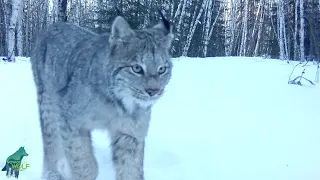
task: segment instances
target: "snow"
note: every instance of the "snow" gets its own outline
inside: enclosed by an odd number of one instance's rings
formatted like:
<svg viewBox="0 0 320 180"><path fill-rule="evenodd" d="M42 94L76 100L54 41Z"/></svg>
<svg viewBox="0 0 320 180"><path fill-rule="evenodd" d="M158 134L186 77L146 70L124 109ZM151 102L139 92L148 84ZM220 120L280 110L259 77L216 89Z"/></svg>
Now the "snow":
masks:
<svg viewBox="0 0 320 180"><path fill-rule="evenodd" d="M303 81L304 86L292 85L287 84L288 78L295 63L288 64L284 61L269 59L238 57L193 58L182 57L174 60L173 78L169 85L163 98L155 105L146 144L145 159L145 180L302 180L313 180L320 179L320 112L320 92L319 83L314 86L310 85ZM4 166L6 158L17 150L20 146L24 146L29 156L22 159L31 166L24 171L20 172L19 180L40 180L42 168L42 145L36 97L36 92L30 65L27 58L18 57L18 61L14 63L0 63L0 124L1 143L0 154L0 169ZM112 167L108 137L106 132L95 131L93 137L94 145L100 173L97 180L114 179L114 171ZM306 67L306 77L313 81L316 74L316 66L312 64ZM294 73L293 77L300 75L303 67L298 67ZM6 179L5 172L0 172L0 179Z"/></svg>

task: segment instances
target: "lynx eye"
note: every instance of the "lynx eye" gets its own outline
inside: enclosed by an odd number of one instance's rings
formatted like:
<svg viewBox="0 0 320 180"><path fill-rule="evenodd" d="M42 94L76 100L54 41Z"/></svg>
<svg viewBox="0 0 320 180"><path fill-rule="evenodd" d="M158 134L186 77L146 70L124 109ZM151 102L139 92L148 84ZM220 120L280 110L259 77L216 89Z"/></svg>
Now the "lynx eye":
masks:
<svg viewBox="0 0 320 180"><path fill-rule="evenodd" d="M159 68L158 71L159 74L164 74L167 70L167 68L163 66Z"/></svg>
<svg viewBox="0 0 320 180"><path fill-rule="evenodd" d="M139 74L143 74L143 69L140 65L136 64L137 65L134 65L131 67L133 72Z"/></svg>

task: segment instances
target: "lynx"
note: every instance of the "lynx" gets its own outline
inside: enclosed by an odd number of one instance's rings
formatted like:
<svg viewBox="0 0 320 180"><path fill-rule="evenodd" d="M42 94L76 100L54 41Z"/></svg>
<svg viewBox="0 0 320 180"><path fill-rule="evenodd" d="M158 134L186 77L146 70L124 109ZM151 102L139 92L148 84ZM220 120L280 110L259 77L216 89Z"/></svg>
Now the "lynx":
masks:
<svg viewBox="0 0 320 180"><path fill-rule="evenodd" d="M37 95L42 136L44 157L43 178L49 180L94 180L98 175L97 161L94 155L91 138L92 131L96 129L107 130L110 136L112 159L117 180L144 180L144 155L145 139L147 135L152 107L163 94L165 88L171 78L172 64L169 51L173 37L170 23L162 16L162 21L152 27L139 30L131 28L129 24L123 17L119 16L113 21L109 34L99 35L75 25L64 23L56 23L50 26L47 30L40 34L35 42L31 58L32 69L37 90Z"/></svg>

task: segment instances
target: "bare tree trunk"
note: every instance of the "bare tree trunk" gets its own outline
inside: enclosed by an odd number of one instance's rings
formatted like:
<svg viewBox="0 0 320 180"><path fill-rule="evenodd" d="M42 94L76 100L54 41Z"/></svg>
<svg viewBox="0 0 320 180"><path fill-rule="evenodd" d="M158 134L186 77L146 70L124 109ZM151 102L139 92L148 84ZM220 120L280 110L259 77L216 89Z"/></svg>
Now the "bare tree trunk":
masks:
<svg viewBox="0 0 320 180"><path fill-rule="evenodd" d="M249 0L245 0L244 10L243 25L242 36L240 48L240 56L246 56L247 39L248 22L248 12Z"/></svg>
<svg viewBox="0 0 320 180"><path fill-rule="evenodd" d="M254 26L252 32L251 37L252 41L255 35L258 22L259 15L261 18L261 7L262 3L261 0L257 3L260 4L258 6L258 10L256 14L256 17L254 22Z"/></svg>
<svg viewBox="0 0 320 180"><path fill-rule="evenodd" d="M12 0L12 12L9 25L8 40L8 59L15 61L15 45L16 37L15 32L17 24L18 17L20 8L21 8L21 0Z"/></svg>
<svg viewBox="0 0 320 180"><path fill-rule="evenodd" d="M255 48L254 52L254 56L257 57L258 55L260 43L260 41L262 33L262 29L264 21L264 16L265 12L264 3L265 1L260 2L262 3L262 9L260 18L259 23L258 31L258 35Z"/></svg>
<svg viewBox="0 0 320 180"><path fill-rule="evenodd" d="M0 0L0 25L1 23L0 30L0 53L2 53L6 54L7 48L6 48L7 26L7 16L6 12L7 12L6 4L7 4L6 0Z"/></svg>
<svg viewBox="0 0 320 180"><path fill-rule="evenodd" d="M285 59L288 59L289 58L289 54L288 53L289 49L287 39L286 28L285 23L286 25L285 19L284 4L284 2L282 2L282 19L283 35L284 43L285 55Z"/></svg>
<svg viewBox="0 0 320 180"><path fill-rule="evenodd" d="M209 0L206 6L206 16L203 18L205 19L204 23L205 23L203 27L204 27L203 38L203 57L206 57L207 55L207 49L209 42L210 38L209 37L209 32L211 24L213 7L213 3L212 1L214 0L210 0L210 2Z"/></svg>
<svg viewBox="0 0 320 180"><path fill-rule="evenodd" d="M148 12L145 14L144 21L142 28L143 28L147 27L150 23L150 15L151 11L150 13L151 2L149 0L145 0L145 2L144 6L147 7L146 11Z"/></svg>
<svg viewBox="0 0 320 180"><path fill-rule="evenodd" d="M177 37L179 38L181 34L181 28L183 19L186 13L185 9L186 11L187 0L184 0L183 3L182 8L179 19L177 26Z"/></svg>
<svg viewBox="0 0 320 180"><path fill-rule="evenodd" d="M81 17L82 13L86 13L84 12L86 11L81 9L82 5L83 5L81 0L69 0L67 3L67 12L69 12L69 14L67 20L67 21L77 25L80 25L81 19L82 21Z"/></svg>
<svg viewBox="0 0 320 180"><path fill-rule="evenodd" d="M178 7L175 13L174 18L174 19L178 17L181 13L182 3L184 3L184 0L180 0L180 3L179 1Z"/></svg>
<svg viewBox="0 0 320 180"><path fill-rule="evenodd" d="M31 25L30 21L31 17L30 19L30 12L28 9L26 12L25 18L24 22L25 20L25 51L26 55L29 55L30 51L29 52L30 48L30 37L29 39L30 33L30 23ZM30 5L30 0L25 0L26 4L26 7L29 7Z"/></svg>
<svg viewBox="0 0 320 180"><path fill-rule="evenodd" d="M203 57L207 57L208 45L211 38L214 26L215 25L220 14L221 6L220 4L219 7L219 8L216 16L214 21L212 23L213 10L216 8L212 8L215 6L216 1L217 2L216 0L214 4L212 0L208 0L210 1L207 1L206 10L204 11L207 11L205 15L205 19L204 23L205 23L203 27L204 27L203 38Z"/></svg>
<svg viewBox="0 0 320 180"><path fill-rule="evenodd" d="M74 23L77 25L80 25L80 17L81 5L81 1L80 0L76 0L76 2L75 7L76 5L75 19Z"/></svg>
<svg viewBox="0 0 320 180"><path fill-rule="evenodd" d="M204 0L204 2L203 2L197 17L195 21L191 24L189 32L187 36L187 42L186 40L185 45L183 49L182 56L187 56L188 51L190 46L191 41L193 36L199 20L204 10L205 6L209 0Z"/></svg>
<svg viewBox="0 0 320 180"><path fill-rule="evenodd" d="M272 13L269 13L269 16L271 20L272 29L276 35L277 34L278 34L276 31L275 24L274 26L273 20ZM269 12L271 12L273 7L273 2L272 4L273 0L269 0L268 4L269 2L269 8L268 6Z"/></svg>
<svg viewBox="0 0 320 180"><path fill-rule="evenodd" d="M59 0L52 0L53 6L52 4L51 19L51 23L59 22L58 21L58 16L59 4Z"/></svg>
<svg viewBox="0 0 320 180"><path fill-rule="evenodd" d="M303 61L305 60L305 52L304 47L305 49L304 45L305 37L304 33L305 35L304 25L305 27L304 18L304 0L300 0L300 60Z"/></svg>
<svg viewBox="0 0 320 180"><path fill-rule="evenodd" d="M222 7L221 3L219 6L218 12L213 23L212 22L211 28L209 32L208 39L208 43L209 41L210 40L213 33L213 31L214 27L217 22L218 18L219 18Z"/></svg>
<svg viewBox="0 0 320 180"><path fill-rule="evenodd" d="M170 18L173 19L174 19L174 13L175 1L171 1L170 8L171 12L170 10Z"/></svg>
<svg viewBox="0 0 320 180"><path fill-rule="evenodd" d="M278 39L280 50L280 59L282 60L286 59L285 56L284 39L284 35L283 31L284 27L284 22L283 24L284 19L283 4L283 0L280 0L278 3L278 9L277 7L278 15Z"/></svg>
<svg viewBox="0 0 320 180"><path fill-rule="evenodd" d="M93 16L94 23L94 27L95 29L99 29L100 27L100 23L98 23L99 17L99 4L100 6L99 0L93 0L93 4L94 18Z"/></svg>
<svg viewBox="0 0 320 180"><path fill-rule="evenodd" d="M228 56L230 56L234 48L234 44L236 31L236 21L237 17L236 12L236 8L237 4L234 1L236 0L230 0L231 13L231 17L230 30L231 36L229 44L229 49L227 55Z"/></svg>
<svg viewBox="0 0 320 180"><path fill-rule="evenodd" d="M59 22L66 22L67 20L66 9L67 11L67 0L60 0L58 1L59 3L58 18Z"/></svg>
<svg viewBox="0 0 320 180"><path fill-rule="evenodd" d="M23 8L24 0L21 0L21 6L19 10L17 24L17 44L18 56L22 56L23 54L23 23L22 25L23 21Z"/></svg>
<svg viewBox="0 0 320 180"><path fill-rule="evenodd" d="M231 14L230 11L230 9L228 7L228 2L225 1L223 6L224 8L224 25L226 28L224 30L224 46L225 54L227 57L229 53L230 43L229 45L230 41L231 34L230 31L230 20L227 16Z"/></svg>
<svg viewBox="0 0 320 180"><path fill-rule="evenodd" d="M298 12L299 0L296 0L295 5L295 24L294 39L294 60L297 60L299 55L298 42L298 37L297 39L298 33Z"/></svg>
<svg viewBox="0 0 320 180"><path fill-rule="evenodd" d="M254 50L256 42L257 31L259 30L259 23L260 25L259 20L261 19L262 13L262 2L264 2L260 0L256 3L258 3L257 11L254 16L256 17L251 19L254 19L254 22L251 35L250 36L249 42L251 42L248 45L247 51L247 55L252 56L254 55ZM255 7L255 4L254 5Z"/></svg>

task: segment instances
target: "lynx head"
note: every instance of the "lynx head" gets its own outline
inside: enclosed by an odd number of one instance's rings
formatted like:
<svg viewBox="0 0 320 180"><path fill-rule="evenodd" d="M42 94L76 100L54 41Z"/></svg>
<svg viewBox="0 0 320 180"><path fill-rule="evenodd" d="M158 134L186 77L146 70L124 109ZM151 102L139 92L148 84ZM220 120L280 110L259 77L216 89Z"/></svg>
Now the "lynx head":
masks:
<svg viewBox="0 0 320 180"><path fill-rule="evenodd" d="M172 65L170 58L169 51L173 37L169 22L163 17L162 22L150 28L141 30L133 30L125 19L119 16L113 22L109 41L110 45L110 58L113 63L113 70L112 75L114 78L114 93L118 99L120 99L127 110L131 110L138 105L143 108L149 107L163 94L165 86L167 85L171 77Z"/></svg>

